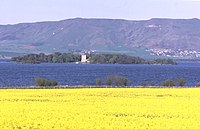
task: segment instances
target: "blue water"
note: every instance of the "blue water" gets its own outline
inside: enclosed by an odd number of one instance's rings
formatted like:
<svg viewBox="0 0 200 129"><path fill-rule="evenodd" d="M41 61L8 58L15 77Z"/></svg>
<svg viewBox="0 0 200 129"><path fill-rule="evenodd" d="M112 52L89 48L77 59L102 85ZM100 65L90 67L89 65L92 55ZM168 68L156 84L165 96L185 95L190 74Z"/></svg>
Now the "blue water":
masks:
<svg viewBox="0 0 200 129"><path fill-rule="evenodd" d="M52 80L57 80L59 85L71 85L69 86L78 85L95 85L95 80L98 78L106 81L106 77L114 75L124 76L128 78L130 82L129 85L137 86L143 82L151 83L149 82L153 81L157 85L164 80L169 79L185 78L187 81L186 85L191 86L195 86L200 80L200 62L181 62L176 65L108 65L96 64L94 65L88 64L33 64L35 65L29 64L20 64L5 62L0 62L0 87L7 86L13 87L16 86L34 86L35 84L34 79L38 77L43 77Z"/></svg>

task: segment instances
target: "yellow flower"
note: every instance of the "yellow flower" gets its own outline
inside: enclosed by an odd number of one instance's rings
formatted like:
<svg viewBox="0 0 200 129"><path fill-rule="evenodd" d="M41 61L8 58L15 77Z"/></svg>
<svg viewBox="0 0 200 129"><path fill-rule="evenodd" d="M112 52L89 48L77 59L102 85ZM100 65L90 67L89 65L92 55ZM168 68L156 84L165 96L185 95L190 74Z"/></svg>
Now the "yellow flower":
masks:
<svg viewBox="0 0 200 129"><path fill-rule="evenodd" d="M196 88L180 88L168 89L162 88L158 89L154 88L134 88L97 88L92 89L26 89L28 90L20 89L10 89L6 90L2 89L0 91L0 129L31 129L29 128L38 129L80 129L105 129L109 128L140 129L142 128L147 129L159 129L172 128L176 129L189 128L193 129L200 128L200 89Z"/></svg>

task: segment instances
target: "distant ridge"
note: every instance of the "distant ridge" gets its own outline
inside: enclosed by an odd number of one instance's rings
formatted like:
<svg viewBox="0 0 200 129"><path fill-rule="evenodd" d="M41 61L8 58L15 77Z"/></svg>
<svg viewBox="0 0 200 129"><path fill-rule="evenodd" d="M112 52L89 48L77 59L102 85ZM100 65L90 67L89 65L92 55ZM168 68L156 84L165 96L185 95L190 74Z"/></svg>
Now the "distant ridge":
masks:
<svg viewBox="0 0 200 129"><path fill-rule="evenodd" d="M74 19L70 19L58 21L43 22L29 23L23 23L11 25L0 25L0 51L8 52L29 53L36 53L40 52L51 53L57 51L62 52L66 52L73 49L80 50L94 50L112 52L114 51L119 52L128 51L132 51L156 48L161 49L170 49L177 50L175 49L192 50L200 51L200 20L195 18L193 19L167 19L155 18L148 20L134 20L112 19L92 19L76 18Z"/></svg>

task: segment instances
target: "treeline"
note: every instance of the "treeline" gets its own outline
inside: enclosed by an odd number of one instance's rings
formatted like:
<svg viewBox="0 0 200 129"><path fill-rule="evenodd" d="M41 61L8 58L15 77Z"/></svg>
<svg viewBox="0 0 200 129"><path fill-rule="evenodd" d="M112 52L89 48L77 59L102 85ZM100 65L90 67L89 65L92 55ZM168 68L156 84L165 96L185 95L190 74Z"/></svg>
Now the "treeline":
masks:
<svg viewBox="0 0 200 129"><path fill-rule="evenodd" d="M150 64L169 64L176 65L177 64L174 60L170 59L156 59L152 61L150 61Z"/></svg>
<svg viewBox="0 0 200 129"><path fill-rule="evenodd" d="M186 81L187 80L183 78L173 79L175 80L170 79L164 80L157 84L156 85L153 81L149 82L141 82L141 84L136 86L129 86L129 82L130 82L128 78L121 76L110 76L108 77L107 77L105 81L100 79L96 79L96 86L99 87L105 87L116 88L123 87L121 88L125 87L123 88L131 87L129 88L139 87L148 88L152 87L156 87L160 88L158 87L164 88L164 87L168 88L173 87L185 87ZM200 87L200 82L198 82L195 87ZM102 85L105 84L104 86Z"/></svg>
<svg viewBox="0 0 200 129"><path fill-rule="evenodd" d="M150 60L146 60L142 58L133 56L129 56L124 54L93 54L95 55L90 55L89 59L90 63L99 64L169 64L176 65L177 63L172 59L160 59Z"/></svg>
<svg viewBox="0 0 200 129"><path fill-rule="evenodd" d="M91 55L89 58L90 63L99 64L142 64L146 63L145 59L138 57L131 56L118 54L93 54L95 55Z"/></svg>
<svg viewBox="0 0 200 129"><path fill-rule="evenodd" d="M174 80L170 79L164 80L156 85L153 81L151 82L141 82L141 84L136 86L129 86L130 81L129 80L128 78L121 76L109 76L104 80L102 80L97 78L96 81L96 86L94 87L109 88L126 88L131 87L129 88L139 87L148 88L155 87L159 88L164 87L168 88L173 87L185 87L186 81L187 80L183 78L179 78ZM45 78L35 78L35 83L37 87L46 88L76 88L76 86L67 86L69 87L58 86L58 84L56 80L49 80ZM195 87L200 87L200 83L199 81ZM83 87L92 87L90 86L84 86L83 84Z"/></svg>
<svg viewBox="0 0 200 129"><path fill-rule="evenodd" d="M164 80L157 85L157 86L166 87L175 87L176 86L180 87L184 87L186 82L186 79L183 78L179 78L174 80L170 79ZM148 83L146 82L141 82L140 86L144 87L149 86L155 86L155 83L153 82Z"/></svg>
<svg viewBox="0 0 200 129"><path fill-rule="evenodd" d="M44 86L48 87L57 86L57 81L55 80L50 80L43 78L36 78L35 80L36 86L40 86L43 87L41 86L45 87Z"/></svg>
<svg viewBox="0 0 200 129"><path fill-rule="evenodd" d="M105 81L104 81L100 79L96 79L96 86L101 87L102 87L104 86L101 84L107 84L103 87L123 87L128 87L129 83L129 79L125 77L121 76L110 76L108 77L107 77ZM175 80L167 79L169 80L164 80L157 85L153 82L154 81L147 83L149 82L141 82L141 84L137 86L142 87L177 87L175 86L180 87L184 87L186 83L186 79L182 78L179 78ZM200 84L200 83L198 83L197 85L199 88ZM134 87L136 86L132 86L130 87Z"/></svg>
<svg viewBox="0 0 200 129"><path fill-rule="evenodd" d="M91 64L177 64L171 59L162 59L150 60L146 60L142 58L133 56L129 56L124 54L90 54L92 55L87 55L88 59ZM14 57L10 60L20 63L28 63L32 64L47 63L67 63L80 62L81 60L81 56L80 54L62 53L57 52L53 54L45 55L44 53L36 54L29 54L24 56Z"/></svg>
<svg viewBox="0 0 200 129"><path fill-rule="evenodd" d="M162 87L184 87L186 83L186 79L182 78L177 78L179 79L173 79L175 80L170 79L164 80L161 82L157 84L159 85L155 85L155 83L153 82L147 83L149 82L142 82L140 85L140 86L145 87L151 86L155 87L153 86L157 87L155 86ZM199 82L194 86L196 87L200 87L200 82Z"/></svg>
<svg viewBox="0 0 200 129"><path fill-rule="evenodd" d="M106 86L111 87L127 87L129 83L129 79L125 77L121 76L110 76L108 77L107 77L105 82L106 84ZM102 81L101 79L96 79L96 85L100 87L101 87L103 82Z"/></svg>
<svg viewBox="0 0 200 129"><path fill-rule="evenodd" d="M55 52L57 53L46 55L44 53L36 54L30 54L23 56L15 57L11 58L11 61L14 61L20 63L28 63L32 64L47 63L64 63L79 62L81 59L81 55L77 54L63 53Z"/></svg>

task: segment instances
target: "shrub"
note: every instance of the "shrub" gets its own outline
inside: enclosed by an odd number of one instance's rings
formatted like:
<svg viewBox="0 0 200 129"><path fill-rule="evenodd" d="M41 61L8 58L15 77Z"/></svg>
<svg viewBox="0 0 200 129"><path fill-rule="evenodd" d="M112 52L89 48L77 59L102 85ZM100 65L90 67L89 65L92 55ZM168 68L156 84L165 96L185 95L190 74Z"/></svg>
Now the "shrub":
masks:
<svg viewBox="0 0 200 129"><path fill-rule="evenodd" d="M50 81L44 78L36 78L35 80L36 86L56 86L57 85L57 81L54 80Z"/></svg>
<svg viewBox="0 0 200 129"><path fill-rule="evenodd" d="M146 82L142 82L141 85L142 87L146 87L147 85L147 83Z"/></svg>
<svg viewBox="0 0 200 129"><path fill-rule="evenodd" d="M162 82L162 86L171 86L171 87L175 86L175 84L173 80L165 80Z"/></svg>
<svg viewBox="0 0 200 129"><path fill-rule="evenodd" d="M128 78L124 78L123 81L124 86L126 86L127 87L129 82Z"/></svg>
<svg viewBox="0 0 200 129"><path fill-rule="evenodd" d="M162 81L161 86L169 86L167 84L167 80L163 80L165 81Z"/></svg>
<svg viewBox="0 0 200 129"><path fill-rule="evenodd" d="M120 78L118 79L119 83L119 86L122 87L123 85L124 78Z"/></svg>
<svg viewBox="0 0 200 129"><path fill-rule="evenodd" d="M97 86L101 86L102 84L102 80L98 79L96 79L96 84Z"/></svg>
<svg viewBox="0 0 200 129"><path fill-rule="evenodd" d="M114 86L119 87L120 86L121 87L126 86L127 87L128 86L128 82L129 82L128 78L127 78L120 76L112 76L108 77L106 81L106 85L111 86L113 82L114 84Z"/></svg>
<svg viewBox="0 0 200 129"><path fill-rule="evenodd" d="M118 87L120 82L117 77L114 79L115 85L117 87Z"/></svg>
<svg viewBox="0 0 200 129"><path fill-rule="evenodd" d="M57 86L57 81L56 80L52 80L51 82L51 86Z"/></svg>
<svg viewBox="0 0 200 129"><path fill-rule="evenodd" d="M109 76L106 80L106 84L107 86L111 86L112 84L112 80Z"/></svg>
<svg viewBox="0 0 200 129"><path fill-rule="evenodd" d="M175 87L175 84L173 80L169 80L168 84L169 82L169 86L173 87L174 85Z"/></svg>
<svg viewBox="0 0 200 129"><path fill-rule="evenodd" d="M46 83L46 79L42 78L36 78L35 80L36 86L45 86Z"/></svg>
<svg viewBox="0 0 200 129"><path fill-rule="evenodd" d="M127 78L120 76L114 76L113 79L114 77L115 85L118 86L122 86L120 87L127 86L128 86L128 80L129 82L128 78Z"/></svg>
<svg viewBox="0 0 200 129"><path fill-rule="evenodd" d="M150 86L155 86L154 82L150 82Z"/></svg>
<svg viewBox="0 0 200 129"><path fill-rule="evenodd" d="M197 87L200 87L200 82L198 82L197 85Z"/></svg>
<svg viewBox="0 0 200 129"><path fill-rule="evenodd" d="M51 82L49 80L45 80L45 85L43 86L51 86Z"/></svg>
<svg viewBox="0 0 200 129"><path fill-rule="evenodd" d="M184 78L179 78L178 80L177 78L178 86L184 87L183 86L185 85L186 81Z"/></svg>

